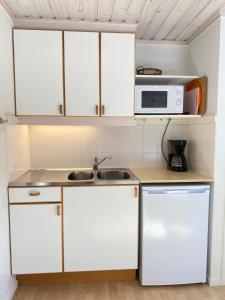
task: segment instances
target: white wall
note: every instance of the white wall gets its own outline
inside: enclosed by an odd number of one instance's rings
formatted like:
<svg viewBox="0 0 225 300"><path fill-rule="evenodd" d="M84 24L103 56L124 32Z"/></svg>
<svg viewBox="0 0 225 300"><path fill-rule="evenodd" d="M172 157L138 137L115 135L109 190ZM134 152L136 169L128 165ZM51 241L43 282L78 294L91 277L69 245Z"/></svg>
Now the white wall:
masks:
<svg viewBox="0 0 225 300"><path fill-rule="evenodd" d="M8 224L8 206L7 189L8 181L29 168L29 138L27 126L5 125L0 125L0 300L6 300L11 299L17 285L16 279L12 277L10 273L9 229ZM13 81L12 54L12 22L0 6L0 43L1 47L0 54L0 115L14 114L14 104Z"/></svg>
<svg viewBox="0 0 225 300"><path fill-rule="evenodd" d="M0 59L0 67L1 65L0 74L0 99L1 97L0 106L0 115L6 113L12 115L14 114L14 93L13 72L13 68L12 45L12 21L5 12L0 5L0 35L1 47L0 54L1 52Z"/></svg>
<svg viewBox="0 0 225 300"><path fill-rule="evenodd" d="M139 66L158 68L162 70L163 74L176 75L189 75L189 45L178 45L164 44L160 44L142 43L140 42L136 44L136 67Z"/></svg>
<svg viewBox="0 0 225 300"><path fill-rule="evenodd" d="M211 284L225 284L225 279L224 275L225 271L223 263L224 257L224 220L225 198L225 187L224 183L225 165L225 143L224 139L225 125L225 106L224 101L225 95L224 91L225 73L225 31L224 20L217 20L214 24L193 41L190 46L190 65L191 69L196 71L201 75L208 75L208 87L207 110L207 115L217 115L216 120L216 124L211 124L212 138L215 142L215 147L212 166L213 166L214 185L211 192L210 207L209 245L208 276Z"/></svg>
<svg viewBox="0 0 225 300"><path fill-rule="evenodd" d="M225 210L225 188L224 184L225 164L225 155L224 157L225 149L225 141L224 137L225 127L225 100L224 102L225 96L225 59L225 18L221 19L220 38L220 55L219 76L219 80L218 99L219 99L217 107L217 122L216 139L217 143L215 151L215 173L217 173L218 182L216 187L218 187L217 194L221 195L222 206ZM223 227L223 246L222 250L223 262L222 272L223 284L225 285L225 223ZM225 215L224 218L224 224L225 222ZM222 159L220 158L222 154Z"/></svg>
<svg viewBox="0 0 225 300"><path fill-rule="evenodd" d="M217 112L217 106L218 86L219 68L220 46L220 22L218 19L209 29L204 32L190 44L190 62L189 66L190 70L190 73L197 74L201 76L207 75L208 79L207 104L207 108L206 115L215 115Z"/></svg>

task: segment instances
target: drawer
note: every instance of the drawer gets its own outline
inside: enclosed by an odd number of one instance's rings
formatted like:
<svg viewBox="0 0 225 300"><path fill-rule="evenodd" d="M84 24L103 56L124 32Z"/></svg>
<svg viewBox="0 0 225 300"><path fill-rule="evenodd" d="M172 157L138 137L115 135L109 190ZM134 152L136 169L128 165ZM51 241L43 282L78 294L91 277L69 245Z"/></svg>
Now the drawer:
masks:
<svg viewBox="0 0 225 300"><path fill-rule="evenodd" d="M26 203L45 202L57 202L61 201L61 188L59 187L37 187L33 188L9 188L9 202L12 203Z"/></svg>

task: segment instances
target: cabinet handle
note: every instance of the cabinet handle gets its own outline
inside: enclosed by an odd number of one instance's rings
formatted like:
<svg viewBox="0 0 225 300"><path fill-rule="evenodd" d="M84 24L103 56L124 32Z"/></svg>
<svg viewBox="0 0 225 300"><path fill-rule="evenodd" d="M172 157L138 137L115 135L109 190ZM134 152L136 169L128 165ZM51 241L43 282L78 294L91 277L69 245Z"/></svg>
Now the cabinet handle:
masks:
<svg viewBox="0 0 225 300"><path fill-rule="evenodd" d="M101 115L104 115L105 113L105 108L103 104L101 107Z"/></svg>
<svg viewBox="0 0 225 300"><path fill-rule="evenodd" d="M60 114L63 114L63 105L61 103L59 106L59 110Z"/></svg>
<svg viewBox="0 0 225 300"><path fill-rule="evenodd" d="M59 205L57 205L57 215L60 216L61 214L61 206Z"/></svg>
<svg viewBox="0 0 225 300"><path fill-rule="evenodd" d="M135 197L138 197L138 187L135 187L134 189L134 193Z"/></svg>
<svg viewBox="0 0 225 300"><path fill-rule="evenodd" d="M99 107L100 106L96 105L96 115L99 115Z"/></svg>
<svg viewBox="0 0 225 300"><path fill-rule="evenodd" d="M36 191L31 192L33 191L29 192L29 195L32 196L40 196L40 192Z"/></svg>

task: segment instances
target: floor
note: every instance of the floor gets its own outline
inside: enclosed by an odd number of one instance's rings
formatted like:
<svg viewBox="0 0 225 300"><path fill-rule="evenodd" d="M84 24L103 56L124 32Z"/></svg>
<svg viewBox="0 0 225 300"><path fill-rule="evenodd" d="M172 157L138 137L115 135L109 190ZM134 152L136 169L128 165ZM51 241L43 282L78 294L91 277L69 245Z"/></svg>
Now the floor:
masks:
<svg viewBox="0 0 225 300"><path fill-rule="evenodd" d="M138 282L123 282L115 283L87 283L43 285L31 286L22 286L18 288L14 297L13 300L225 300L225 287L210 287L207 285L198 284L198 285L173 286L167 287L141 287Z"/></svg>

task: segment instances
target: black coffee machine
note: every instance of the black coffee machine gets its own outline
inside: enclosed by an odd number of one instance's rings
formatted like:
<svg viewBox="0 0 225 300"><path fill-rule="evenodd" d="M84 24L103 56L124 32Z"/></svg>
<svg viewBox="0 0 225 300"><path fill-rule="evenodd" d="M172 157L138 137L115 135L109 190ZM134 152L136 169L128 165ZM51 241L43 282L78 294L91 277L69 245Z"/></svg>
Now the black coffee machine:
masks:
<svg viewBox="0 0 225 300"><path fill-rule="evenodd" d="M168 162L167 169L178 172L186 172L187 170L187 163L186 158L184 154L185 147L187 143L187 141L185 140L168 140Z"/></svg>

